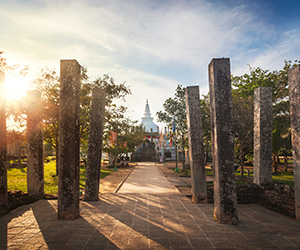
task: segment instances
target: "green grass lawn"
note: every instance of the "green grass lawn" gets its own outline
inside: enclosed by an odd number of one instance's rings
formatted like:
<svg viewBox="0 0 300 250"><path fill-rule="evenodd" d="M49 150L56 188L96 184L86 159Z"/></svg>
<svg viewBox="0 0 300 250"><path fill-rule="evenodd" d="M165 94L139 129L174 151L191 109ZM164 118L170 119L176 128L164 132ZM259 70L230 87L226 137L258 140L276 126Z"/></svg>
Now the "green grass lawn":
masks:
<svg viewBox="0 0 300 250"><path fill-rule="evenodd" d="M294 186L294 177L292 172L278 172L278 174L276 175L273 174L273 182L281 183L289 185Z"/></svg>
<svg viewBox="0 0 300 250"><path fill-rule="evenodd" d="M286 184L289 185L294 186L294 177L292 172L278 172L278 174L277 175L273 174L273 182ZM211 169L206 168L205 171L207 176L213 176L213 170ZM235 172L235 176L241 176L240 170L238 170ZM250 175L250 177L253 177L253 172L251 172ZM246 173L244 173L244 176L248 176L248 174ZM188 169L187 174L190 174L190 170L189 171ZM173 170L175 169L173 168L168 168ZM241 183L236 183L239 184L243 184Z"/></svg>
<svg viewBox="0 0 300 250"><path fill-rule="evenodd" d="M8 176L8 191L18 191L27 192L27 168L18 169L16 168L8 168L7 174ZM44 190L45 194L57 194L58 190L58 177L56 176L55 161L50 161L49 163L45 163L44 166ZM85 168L80 167L80 181L79 188L83 190L85 187L85 180L86 172ZM104 169L105 170L101 170L100 179L104 178L112 172L114 170L110 170Z"/></svg>

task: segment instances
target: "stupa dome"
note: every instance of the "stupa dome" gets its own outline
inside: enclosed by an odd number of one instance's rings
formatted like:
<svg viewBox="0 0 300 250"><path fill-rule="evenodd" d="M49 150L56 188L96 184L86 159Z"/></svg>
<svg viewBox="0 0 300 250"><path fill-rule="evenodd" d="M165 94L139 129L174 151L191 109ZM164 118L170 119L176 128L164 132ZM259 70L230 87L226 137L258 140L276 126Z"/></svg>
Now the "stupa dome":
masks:
<svg viewBox="0 0 300 250"><path fill-rule="evenodd" d="M149 104L147 98L145 108L144 117L142 117L142 124L145 129L146 132L149 133L159 133L159 127L153 122L153 118L151 116Z"/></svg>

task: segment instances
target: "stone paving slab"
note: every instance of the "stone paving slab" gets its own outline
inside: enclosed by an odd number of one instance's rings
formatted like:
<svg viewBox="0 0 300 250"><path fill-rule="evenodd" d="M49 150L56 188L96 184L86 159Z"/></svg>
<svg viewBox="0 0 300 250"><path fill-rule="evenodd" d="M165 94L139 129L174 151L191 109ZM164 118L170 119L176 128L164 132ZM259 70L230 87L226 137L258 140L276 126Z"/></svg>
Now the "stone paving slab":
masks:
<svg viewBox="0 0 300 250"><path fill-rule="evenodd" d="M126 181L121 187L118 193L172 193L176 192L175 188L170 185L169 181L165 178L159 170L154 163L148 162L141 162L143 163L138 163L135 169L130 175Z"/></svg>
<svg viewBox="0 0 300 250"><path fill-rule="evenodd" d="M281 215L255 204L247 205L239 205L239 212L240 224L235 226L231 225L220 225L212 219L213 211L213 204L192 204L190 200L180 193L154 194L115 193L103 195L98 202L80 202L80 209L81 217L73 221L57 221L57 200L41 200L29 205L23 206L0 218L0 249L143 249L300 249L300 223L293 219Z"/></svg>
<svg viewBox="0 0 300 250"><path fill-rule="evenodd" d="M181 178L183 179L176 177L167 177L167 179L172 185L177 186L187 186L191 185L191 181L190 178Z"/></svg>

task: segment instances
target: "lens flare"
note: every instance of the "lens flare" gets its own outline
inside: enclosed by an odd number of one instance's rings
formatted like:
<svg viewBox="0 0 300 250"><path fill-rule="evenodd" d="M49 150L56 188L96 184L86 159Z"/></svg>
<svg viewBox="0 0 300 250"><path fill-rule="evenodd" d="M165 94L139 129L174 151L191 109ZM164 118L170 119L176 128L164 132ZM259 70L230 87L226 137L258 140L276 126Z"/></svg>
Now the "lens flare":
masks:
<svg viewBox="0 0 300 250"><path fill-rule="evenodd" d="M26 94L26 93L29 88L30 84L28 77L11 74L7 74L5 78L5 92L6 100L8 101L12 101L19 100L27 95Z"/></svg>

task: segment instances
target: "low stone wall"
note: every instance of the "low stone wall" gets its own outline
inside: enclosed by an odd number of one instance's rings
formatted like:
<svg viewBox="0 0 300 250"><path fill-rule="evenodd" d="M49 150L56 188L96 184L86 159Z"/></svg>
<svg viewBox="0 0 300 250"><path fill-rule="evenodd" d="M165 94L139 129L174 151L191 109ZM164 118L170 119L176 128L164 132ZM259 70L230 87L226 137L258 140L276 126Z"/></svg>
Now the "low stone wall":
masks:
<svg viewBox="0 0 300 250"><path fill-rule="evenodd" d="M254 184L238 185L236 186L237 190L237 196L238 204L244 204L257 203L269 209L288 216L294 218L295 218L295 208L294 187L292 186L276 183L266 185L262 188ZM208 203L213 203L213 185L208 185L207 187Z"/></svg>
<svg viewBox="0 0 300 250"><path fill-rule="evenodd" d="M25 193L20 192L22 191L9 191L8 194L8 199L9 211L6 212L8 212L20 206L24 205L29 204L38 200L39 200L39 197L36 195ZM0 214L1 217L4 214Z"/></svg>
<svg viewBox="0 0 300 250"><path fill-rule="evenodd" d="M20 206L20 205L24 205L29 204L38 200L39 200L39 198L38 196L33 194L23 193L20 191L16 191L12 192L8 192L8 198L9 210L12 210Z"/></svg>
<svg viewBox="0 0 300 250"><path fill-rule="evenodd" d="M257 185L253 184L247 184L243 185L238 185L236 186L237 192L237 198L238 204L244 204L257 203L259 198L259 188ZM212 203L214 202L213 197L213 185L208 185L207 188L208 203Z"/></svg>
<svg viewBox="0 0 300 250"><path fill-rule="evenodd" d="M272 210L285 215L295 218L295 204L294 187L292 186L287 185L283 184L276 183L272 184L266 185L264 187L260 189L259 193L259 197L258 204L259 204Z"/></svg>

